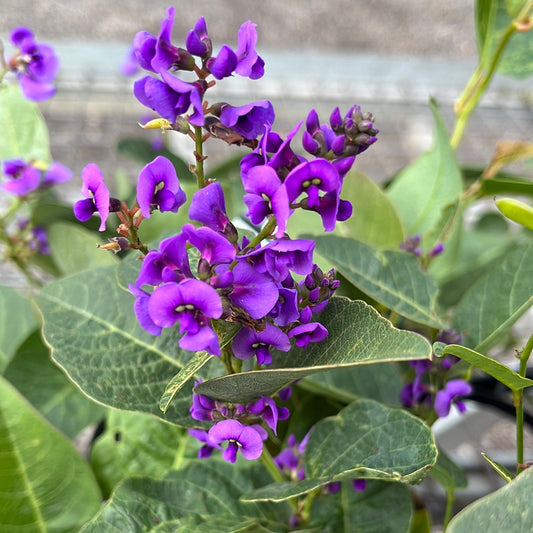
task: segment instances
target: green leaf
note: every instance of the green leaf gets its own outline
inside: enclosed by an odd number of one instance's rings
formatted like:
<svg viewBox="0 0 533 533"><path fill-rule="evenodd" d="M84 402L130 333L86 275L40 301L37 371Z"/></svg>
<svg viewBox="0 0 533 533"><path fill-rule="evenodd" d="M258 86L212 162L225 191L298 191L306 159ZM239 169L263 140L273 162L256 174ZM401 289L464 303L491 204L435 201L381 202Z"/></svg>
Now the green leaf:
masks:
<svg viewBox="0 0 533 533"><path fill-rule="evenodd" d="M382 317L370 306L361 301L352 302L344 298L332 298L325 310L320 314L319 321L328 329L329 335L324 341L308 345L305 349L294 348L287 354L274 353L274 363L266 370L251 371L224 376L206 381L196 386L197 393L221 400L244 403L263 395L267 396L294 381L311 374L342 367L380 362L429 358L431 354L431 346L424 338L415 333L394 328L390 322Z"/></svg>
<svg viewBox="0 0 533 533"><path fill-rule="evenodd" d="M82 270L115 264L119 261L112 252L107 251L97 248L97 244L105 244L100 237L80 226L67 223L58 223L51 225L48 229L48 237L53 256L56 264L63 275L73 274Z"/></svg>
<svg viewBox="0 0 533 533"><path fill-rule="evenodd" d="M330 398L347 403L362 397L373 399L390 406L401 407L400 396L404 383L401 377L400 371L394 363L376 365L359 365L352 367L344 367L308 377L298 385L305 389Z"/></svg>
<svg viewBox="0 0 533 533"><path fill-rule="evenodd" d="M19 86L2 84L0 88L0 123L2 127L2 143L0 143L0 160L15 158L21 158L27 161L36 160L47 163L51 160L47 127L37 105L23 97Z"/></svg>
<svg viewBox="0 0 533 533"><path fill-rule="evenodd" d="M533 303L533 241L527 245L520 247L508 253L502 262L494 265L492 269L474 283L464 294L457 306L452 322L454 328L461 332L465 344L481 352L487 351L491 347L507 332L517 319L529 309Z"/></svg>
<svg viewBox="0 0 533 533"><path fill-rule="evenodd" d="M330 236L314 237L317 252L328 259L329 263L354 285L373 299L402 315L417 322L434 327L442 327L442 322L436 312L437 287L432 277L422 271L419 260L412 255L401 251L385 250L379 251L368 245L353 239Z"/></svg>
<svg viewBox="0 0 533 533"><path fill-rule="evenodd" d="M400 243L406 240L401 220L395 207L388 197L375 182L363 174L351 171L344 179L342 194L342 199L349 201L353 207L353 215L347 221L338 223L333 234L353 238L373 246L378 249L388 248L397 250ZM324 231L318 213L303 211L289 219L288 233L292 235L300 235L304 234L323 235Z"/></svg>
<svg viewBox="0 0 533 533"><path fill-rule="evenodd" d="M429 475L439 483L445 490L450 491L462 488L466 488L468 482L465 472L454 463L443 450L439 448L438 453L437 461L431 470Z"/></svg>
<svg viewBox="0 0 533 533"><path fill-rule="evenodd" d="M0 285L0 374L2 373L20 345L32 331L36 329L39 325L36 310L29 300L14 289L10 287Z"/></svg>
<svg viewBox="0 0 533 533"><path fill-rule="evenodd" d="M504 466L496 461L492 459L485 453L481 452L482 457L486 460L499 475L508 483L514 479L515 479L516 475L511 472Z"/></svg>
<svg viewBox="0 0 533 533"><path fill-rule="evenodd" d="M482 180L479 194L485 196L493 196L497 194L512 194L533 196L533 182L529 179L522 179L518 177L504 177L500 178L496 177L491 179Z"/></svg>
<svg viewBox="0 0 533 533"><path fill-rule="evenodd" d="M482 531L486 533L517 532L526 532L533 531L533 508L531 504L531 494L533 490L533 469L530 468L518 475L514 480L495 492L476 501L465 508L452 519L447 529L447 533L470 533L476 531Z"/></svg>
<svg viewBox="0 0 533 533"><path fill-rule="evenodd" d="M357 400L340 411L336 416L323 419L315 425L309 437L305 450L304 458L305 480L298 483L274 483L245 496L245 501L282 501L311 491L332 481L355 478L378 479L408 483L417 483L423 479L437 459L437 450L432 433L424 422L403 410L386 407L372 400Z"/></svg>
<svg viewBox="0 0 533 533"><path fill-rule="evenodd" d="M44 319L43 334L46 342L52 349L52 358L88 396L105 405L121 409L149 413L176 424L190 427L193 423L189 413L193 378L174 400L164 417L159 409L158 401L170 378L178 372L192 356L191 352L178 348L179 328L171 328L163 331L158 338L141 329L133 311L134 297L116 284L114 266L86 271L54 282L45 287L36 298ZM218 360L201 368L198 378L209 379L217 367Z"/></svg>
<svg viewBox="0 0 533 533"><path fill-rule="evenodd" d="M0 447L2 451L0 462L0 509L0 531L35 531L74 532L99 509L101 499L97 485L88 466L67 439L46 422L4 378L0 377Z"/></svg>
<svg viewBox="0 0 533 533"><path fill-rule="evenodd" d="M470 364L480 369L514 391L520 390L529 387L533 385L533 380L521 376L506 366L501 363L482 354L458 345L448 345L442 350L442 355L451 354L460 358Z"/></svg>
<svg viewBox="0 0 533 533"><path fill-rule="evenodd" d="M285 505L275 507L269 504L243 504L240 500L242 493L253 489L253 477L240 470L238 466L215 460L209 461L193 461L182 470L171 472L162 480L155 480L148 478L137 478L127 479L119 485L106 505L95 518L82 529L83 533L118 532L138 533L149 531L163 531L166 524L186 524L193 516L195 525L204 523L208 525L218 516L231 517L240 517L243 523L255 524L259 532L263 524L271 532L285 531L279 522L288 523L290 514L289 507ZM223 529L220 531L234 531L234 529ZM182 531L174 527L171 531ZM183 531L197 531L192 528Z"/></svg>
<svg viewBox="0 0 533 533"><path fill-rule="evenodd" d="M342 198L351 202L353 207L353 215L346 221L338 224L340 235L353 238L379 249L387 248L397 250L400 243L405 240L405 235L400 217L394 205L389 198L375 182L363 174L351 171L344 179Z"/></svg>
<svg viewBox="0 0 533 533"><path fill-rule="evenodd" d="M505 33L525 1L522 1L520 7L516 1L510 6L506 0L477 0L475 8L476 31L481 64L487 68L498 48ZM533 36L530 30L514 34L506 44L497 67L499 73L515 77L520 79L529 76L533 71L533 61L532 57L533 45Z"/></svg>
<svg viewBox="0 0 533 533"><path fill-rule="evenodd" d="M105 495L109 495L111 491L122 479L132 476L145 476L155 478L163 478L172 467L178 465L185 450L184 430L147 415L115 410L110 410L106 420L104 433L93 444L90 457L92 467Z"/></svg>
<svg viewBox="0 0 533 533"><path fill-rule="evenodd" d="M398 210L405 226L405 230L408 235L419 234L422 238L422 245L424 250L430 250L436 242L424 242L424 236L431 233L437 235L441 232L439 227L446 221L442 218L443 211L450 205L454 205L462 192L462 180L461 173L450 145L445 127L434 102L430 102L435 119L435 145L431 150L423 154L413 163L398 174L387 190L387 194Z"/></svg>
<svg viewBox="0 0 533 533"><path fill-rule="evenodd" d="M354 491L351 485L351 481L344 481L340 493L333 495L323 495L314 499L311 514L310 524L320 524L320 533L336 533L341 531L348 533L403 533L408 532L413 510L412 498L408 489L403 484L378 481L368 481L364 491Z"/></svg>
<svg viewBox="0 0 533 533"><path fill-rule="evenodd" d="M213 355L212 355L205 351L196 352L192 358L186 364L168 383L163 394L160 399L159 406L162 412L165 413L168 409L174 397L189 380L194 377L199 370L212 359Z"/></svg>
<svg viewBox="0 0 533 533"><path fill-rule="evenodd" d="M44 345L38 331L27 339L18 350L16 355L7 368L4 375L46 419L67 436L73 438L85 428L102 417L105 411L102 407L84 396L79 390L51 360L48 348Z"/></svg>

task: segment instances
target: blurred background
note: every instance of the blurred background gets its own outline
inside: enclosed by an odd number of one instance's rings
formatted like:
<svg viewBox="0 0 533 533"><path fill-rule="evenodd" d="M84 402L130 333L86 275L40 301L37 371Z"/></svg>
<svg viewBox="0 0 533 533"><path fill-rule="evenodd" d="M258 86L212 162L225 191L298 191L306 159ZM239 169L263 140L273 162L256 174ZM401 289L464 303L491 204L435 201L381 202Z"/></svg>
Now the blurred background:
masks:
<svg viewBox="0 0 533 533"><path fill-rule="evenodd" d="M173 39L179 45L199 17L204 16L215 47L224 43L235 47L241 22L251 20L258 25L258 49L266 62L265 78L255 82L245 79L222 80L216 87L216 98L236 104L268 98L274 102L277 113L275 130L287 132L314 107L324 121L337 104L343 113L355 102L374 114L380 133L378 143L358 160L358 168L378 181L383 181L432 145L433 117L427 105L430 97L435 97L448 128L453 124L452 106L472 71L477 55L474 31L473 0L450 0L446 3L390 0L272 1L261 4L244 0L177 2ZM148 111L132 97L131 87L135 77L125 78L119 71L136 31L146 30L156 35L169 4L168 0L154 0L148 3L138 0L91 0L75 3L64 0L1 0L0 36L6 41L12 28L20 24L32 28L38 39L55 45L62 61L56 97L40 105L52 129L53 156L78 173L89 162L97 162L106 175L114 174L118 168L135 177L139 168L113 150L120 138L143 135L137 124ZM487 163L499 138L531 138L533 131L531 104L532 85L530 81L519 82L501 77L495 80L472 119L457 156L462 164ZM166 138L179 152L181 140L175 135Z"/></svg>
<svg viewBox="0 0 533 533"><path fill-rule="evenodd" d="M247 0L196 0L192 2L175 2L176 14L172 42L182 46L186 35L200 16L204 16L215 48L224 43L236 47L239 25L248 19L256 23L259 37L257 49L265 61L265 76L257 82L237 77L220 81L208 100L241 104L269 98L277 111L275 130L285 134L314 107L325 122L336 105L344 114L354 103L373 113L380 132L378 142L357 160L355 167L382 183L431 146L434 120L427 102L434 97L450 132L453 122L453 105L473 70L477 57L472 0L449 0L445 2L410 0L324 0L251 2ZM132 95L132 82L144 74L126 78L120 71L136 31L145 30L157 35L170 0L87 0L79 3L65 0L0 0L0 37L8 49L9 32L21 24L33 29L37 40L53 44L62 62L55 98L39 104L50 127L52 156L74 170L73 189L79 195L81 169L90 162L97 163L110 181L118 172L135 181L142 164L116 149L121 138L154 138L154 132L143 132L136 122L146 120L147 111ZM480 167L488 164L498 139L533 140L533 82L497 77L471 119L457 155L460 164ZM482 418L473 406L464 417L449 417L436 432L446 451L469 472L470 486L458 496L458 507L503 484L480 459L480 451L491 450L490 456L503 463L512 448L509 438L514 424L485 410ZM182 156L186 138L172 132L163 136L169 147ZM443 510L443 492L436 486L425 486L420 490L433 492L435 510ZM218 142L207 145L208 165L220 158ZM521 166L518 172L533 176L532 167ZM234 147L236 153L246 154L245 148Z"/></svg>

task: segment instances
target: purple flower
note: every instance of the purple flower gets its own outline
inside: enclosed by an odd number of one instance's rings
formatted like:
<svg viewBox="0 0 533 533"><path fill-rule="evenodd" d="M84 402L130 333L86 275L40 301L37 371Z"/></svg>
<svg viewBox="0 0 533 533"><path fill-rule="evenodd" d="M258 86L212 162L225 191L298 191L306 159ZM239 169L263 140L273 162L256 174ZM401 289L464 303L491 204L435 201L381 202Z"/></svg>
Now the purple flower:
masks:
<svg viewBox="0 0 533 533"><path fill-rule="evenodd" d="M58 162L53 162L44 174L42 182L42 186L49 186L65 182L71 179L73 174L71 170L62 164Z"/></svg>
<svg viewBox="0 0 533 533"><path fill-rule="evenodd" d="M412 236L407 236L406 240L399 245L400 249L401 249L418 257L421 253L420 246L420 240L421 240L419 235L414 235Z"/></svg>
<svg viewBox="0 0 533 533"><path fill-rule="evenodd" d="M284 235L288 219L291 213L287 191L273 168L267 165L262 165L251 168L242 178L243 185L246 192L243 199L249 210L247 215L254 224L261 224L265 217L271 214L275 216L278 227L275 237L280 238Z"/></svg>
<svg viewBox="0 0 533 533"><path fill-rule="evenodd" d="M257 271L254 267L245 262L239 262L232 270L233 277L231 283L232 289L229 295L229 298L232 304L243 309L248 313L250 317L256 320L263 318L270 312L278 300L279 294L277 286L269 276ZM217 269L217 273L222 273L226 269L222 268Z"/></svg>
<svg viewBox="0 0 533 533"><path fill-rule="evenodd" d="M236 249L224 236L208 227L204 226L196 228L191 224L185 224L182 228L182 232L187 238L188 242L199 250L201 255L198 268L200 274L200 270L205 266L210 267L219 263L230 263L235 259L236 253Z"/></svg>
<svg viewBox="0 0 533 533"><path fill-rule="evenodd" d="M299 319L298 300L298 294L296 289L280 288L278 301L274 308L269 313L270 316L278 326L286 326Z"/></svg>
<svg viewBox="0 0 533 533"><path fill-rule="evenodd" d="M51 248L50 248L46 230L44 227L36 226L31 229L33 239L28 243L29 248L33 250L42 255L49 255L51 252Z"/></svg>
<svg viewBox="0 0 533 533"><path fill-rule="evenodd" d="M252 261L258 272L266 272L276 281L281 281L285 280L291 271L301 275L305 275L312 271L313 263L312 258L315 245L314 241L299 239L292 240L288 239L277 239L260 248L252 251L242 256L248 260Z"/></svg>
<svg viewBox="0 0 533 533"><path fill-rule="evenodd" d="M328 333L327 329L319 323L310 323L297 326L291 329L288 334L289 338L294 338L296 346L304 348L311 342L319 342L323 340L327 337Z"/></svg>
<svg viewBox="0 0 533 533"><path fill-rule="evenodd" d="M284 420L288 418L290 413L288 409L283 407L278 407L273 399L269 397L263 397L258 400L246 406L248 412L259 416L263 419L276 435L277 433L277 424L278 420Z"/></svg>
<svg viewBox="0 0 533 533"><path fill-rule="evenodd" d="M231 223L226 213L225 201L222 187L219 182L214 182L199 190L193 195L189 211L189 219L199 222L217 232L224 233L227 227Z"/></svg>
<svg viewBox="0 0 533 533"><path fill-rule="evenodd" d="M227 104L222 104L220 114L220 122L225 126L230 128L247 139L254 139L265 132L265 126L271 126L275 118L274 110L271 102L267 100L255 102L242 106L236 107Z"/></svg>
<svg viewBox="0 0 533 533"><path fill-rule="evenodd" d="M152 162L147 164L141 171L139 175L137 189L137 201L144 218L150 218L151 212L158 207L161 212L177 212L180 206L184 204L186 200L186 196L181 187L173 164L167 158L158 155Z"/></svg>
<svg viewBox="0 0 533 533"><path fill-rule="evenodd" d="M207 61L206 66L214 77L220 80L233 74L238 62L237 57L234 51L228 45L223 45L215 58L211 58Z"/></svg>
<svg viewBox="0 0 533 533"><path fill-rule="evenodd" d="M136 298L134 305L134 312L141 327L151 334L157 336L161 335L162 328L154 322L149 313L148 306L151 294L134 285L130 284L128 286L130 291Z"/></svg>
<svg viewBox="0 0 533 533"><path fill-rule="evenodd" d="M10 180L2 184L2 190L11 194L19 196L24 196L30 192L38 188L41 180L41 171L32 165L27 163L20 159L10 159L3 162L4 169L4 173Z"/></svg>
<svg viewBox="0 0 533 533"><path fill-rule="evenodd" d="M101 220L99 231L104 231L106 221L110 211L110 195L100 170L96 164L92 163L82 169L81 177L83 182L81 192L87 198L74 203L74 213L77 219L83 222L89 220L93 213L98 212L100 216Z"/></svg>
<svg viewBox="0 0 533 533"><path fill-rule="evenodd" d="M135 285L139 287L146 284L156 286L164 282L179 282L186 278L193 278L189 265L186 247L187 241L186 235L181 234L165 239L159 244L159 251L152 250L145 256Z"/></svg>
<svg viewBox="0 0 533 533"><path fill-rule="evenodd" d="M191 417L196 420L209 421L213 420L213 411L216 407L216 402L208 397L202 395L198 395L193 393L193 401L192 405L190 409ZM202 382L200 381L195 382L195 386Z"/></svg>
<svg viewBox="0 0 533 533"><path fill-rule="evenodd" d="M198 458L204 459L205 458L209 458L212 454L212 453L215 448L214 446L210 444L210 440L207 431L199 429L187 429L188 433L195 438L201 442L205 443L201 448L198 453Z"/></svg>
<svg viewBox="0 0 533 533"><path fill-rule="evenodd" d="M134 93L137 99L144 105L150 108L156 112L162 117L174 123L179 115L187 112L192 105L193 113L189 119L191 123L197 126L202 126L204 123L204 118L200 90L203 94L200 83L190 83L183 81L167 72L161 72L163 81L151 76L147 76L134 83Z"/></svg>
<svg viewBox="0 0 533 533"><path fill-rule="evenodd" d="M267 323L263 331L256 331L243 326L232 341L232 347L234 355L239 359L244 360L250 359L251 357L256 356L258 365L269 364L272 362L271 350L276 349L285 352L290 350L291 344L287 335L277 327L272 324Z"/></svg>
<svg viewBox="0 0 533 533"><path fill-rule="evenodd" d="M14 45L19 48L19 53L9 61L9 65L16 73L19 79L23 95L30 100L39 101L49 98L55 94L55 87L51 84L57 73L59 66L59 61L52 47L46 44L36 42L32 32L28 29L24 27L18 27L13 30L11 34L11 40Z"/></svg>
<svg viewBox="0 0 533 533"><path fill-rule="evenodd" d="M238 34L238 47L236 53L238 64L234 72L240 75L254 80L262 77L264 73L264 61L257 53L255 49L257 42L257 38L256 25L249 20L241 25Z"/></svg>
<svg viewBox="0 0 533 533"><path fill-rule="evenodd" d="M237 452L240 451L244 458L248 460L253 460L261 457L263 446L263 441L261 435L253 428L249 426L245 426L236 420L224 420L217 423L209 430L208 434L209 442L213 444L217 448L221 449L220 443L228 441L227 447L222 454L222 458L233 463L236 461Z"/></svg>
<svg viewBox="0 0 533 533"><path fill-rule="evenodd" d="M150 317L156 325L166 328L172 327L179 321L180 333L184 334L178 343L182 349L193 351L206 350L215 355L220 355L220 349L217 336L210 326L210 318L219 318L222 313L222 306L220 298L215 289L203 282L195 279L186 279L178 283L170 282L157 287L151 295L148 304L148 310Z"/></svg>
<svg viewBox="0 0 533 533"><path fill-rule="evenodd" d="M193 28L188 34L186 40L186 47L188 52L203 59L210 58L212 51L212 42L208 35L204 17L200 17Z"/></svg>
<svg viewBox="0 0 533 533"><path fill-rule="evenodd" d="M327 160L318 158L314 160L302 163L292 170L287 177L284 182L287 189L289 199L292 203L303 193L306 197L302 202L302 206L306 209L319 211L322 217L325 231L332 231L335 227L339 202L338 194L339 195L342 184L339 174L335 166ZM326 205L321 205L320 191L329 193L328 200ZM326 212L330 216L323 216Z"/></svg>
<svg viewBox="0 0 533 533"><path fill-rule="evenodd" d="M472 391L471 385L465 381L460 379L448 381L443 390L438 391L435 397L434 407L436 414L440 417L446 417L449 413L452 403L455 403L460 412L464 412L467 408L460 399L461 397L468 396Z"/></svg>

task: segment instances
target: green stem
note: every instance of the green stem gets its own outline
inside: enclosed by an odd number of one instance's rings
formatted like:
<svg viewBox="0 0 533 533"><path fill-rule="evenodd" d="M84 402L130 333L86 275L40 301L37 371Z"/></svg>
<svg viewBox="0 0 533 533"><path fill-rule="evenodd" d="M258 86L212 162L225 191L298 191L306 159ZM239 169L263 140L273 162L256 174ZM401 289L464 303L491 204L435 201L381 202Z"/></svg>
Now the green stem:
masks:
<svg viewBox="0 0 533 533"><path fill-rule="evenodd" d="M272 231L276 226L276 219L272 215L268 220L263 228L250 242L247 247L248 249L252 249L264 239L270 235Z"/></svg>
<svg viewBox="0 0 533 533"><path fill-rule="evenodd" d="M194 127L195 135L195 156L197 161L196 168L196 173L198 189L204 188L205 184L204 167L203 144L203 134L202 129L199 125Z"/></svg>
<svg viewBox="0 0 533 533"><path fill-rule="evenodd" d="M529 12L533 9L533 0L529 0L517 16L507 27L492 57L488 59L489 65L485 64L487 60L483 56L483 52L478 66L472 75L456 104L456 108L457 120L450 141L453 150L457 148L466 128L469 118L490 82L500 60L503 52L509 40L517 30L518 24L529 16Z"/></svg>
<svg viewBox="0 0 533 533"><path fill-rule="evenodd" d="M447 495L446 507L443 526L443 530L446 531L446 529L452 517L453 505L455 498L455 494L453 490L448 490L446 491Z"/></svg>
<svg viewBox="0 0 533 533"><path fill-rule="evenodd" d="M268 450L264 445L262 454L260 458L262 463L268 471L275 482L281 483L286 482L286 480L283 475L274 462L272 456ZM295 514L299 508L297 502L294 498L287 501Z"/></svg>
<svg viewBox="0 0 533 533"><path fill-rule="evenodd" d="M517 473L520 473L524 468L524 433L523 429L524 425L523 394L523 389L513 391L513 399L516 410L516 427L517 469ZM527 364L533 348L533 335L531 335L525 347L522 351L520 358L519 375L525 378L527 369Z"/></svg>

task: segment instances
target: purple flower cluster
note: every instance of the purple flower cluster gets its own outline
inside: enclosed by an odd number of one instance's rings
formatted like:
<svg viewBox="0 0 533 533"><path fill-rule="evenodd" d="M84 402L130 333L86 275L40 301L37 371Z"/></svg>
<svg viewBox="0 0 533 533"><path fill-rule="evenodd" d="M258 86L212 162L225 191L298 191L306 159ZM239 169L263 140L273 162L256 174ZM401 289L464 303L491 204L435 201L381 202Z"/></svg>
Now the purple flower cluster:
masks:
<svg viewBox="0 0 533 533"><path fill-rule="evenodd" d="M262 455L263 441L268 438L268 433L262 424L266 424L275 435L278 421L287 419L289 415L288 408L278 407L273 399L269 397L263 397L253 402L246 404L233 404L227 405L204 396L193 394L193 403L190 410L193 419L203 421L215 421L214 425L207 431L199 429L190 429L189 433L200 441L204 443L198 454L200 458L210 457L214 449L223 449L222 455L224 459L233 463L236 459L238 450L246 460L256 459ZM227 446L224 450L221 444L227 441Z"/></svg>
<svg viewBox="0 0 533 533"><path fill-rule="evenodd" d="M7 180L2 184L1 189L7 193L19 196L25 196L31 192L41 188L49 187L70 180L72 176L72 172L66 167L58 162L54 162L45 169L47 170L42 170L42 165L36 166L35 162L27 162L18 158L3 161L3 172Z"/></svg>
<svg viewBox="0 0 533 533"><path fill-rule="evenodd" d="M295 153L290 145L302 125L298 124L284 139L268 127L254 151L241 160L241 177L245 192L244 201L248 209L247 215L254 224L261 224L267 217L274 216L277 224L276 237L280 238L286 230L288 220L296 208L318 212L325 231L333 231L337 221L347 220L352 215L352 204L340 198L344 178L354 163L356 155L365 150L376 141L378 130L373 127L372 115L368 113L363 114L358 106L353 106L343 119L338 108L332 113L329 124L320 124L318 115L314 109L309 113L302 139L303 147L313 158L309 159Z"/></svg>
<svg viewBox="0 0 533 533"><path fill-rule="evenodd" d="M472 386L462 379L447 379L447 374L451 367L459 361L457 357L449 355L443 358L433 358L433 360L415 361L410 361L409 364L414 370L415 375L413 381L406 384L403 388L401 394L401 400L404 407L427 410L433 408L437 416L442 418L448 416L452 405L456 405L461 413L467 409L460 399L472 393ZM446 344L454 344L459 343L461 338L455 330L446 330L439 333L437 340ZM444 383L443 389L435 390L435 383Z"/></svg>
<svg viewBox="0 0 533 533"><path fill-rule="evenodd" d="M313 314L321 311L338 286L333 271L325 274L311 261L315 243L305 240L276 239L266 244L248 248L246 239L239 245L237 231L226 214L224 195L220 183L214 182L196 192L191 201L189 218L203 225L185 224L179 234L161 241L158 250L152 250L145 257L137 281L129 288L136 297L135 312L142 327L154 335L179 323L181 338L179 344L181 348L192 351L205 350L215 355L220 355L220 346L211 322L218 319L241 323L243 326L232 341L232 348L236 359L247 360L255 356L259 365L272 363L272 349L286 352L291 348L291 338L297 346L305 347L310 342L317 342L327 337L327 331L321 324L312 321ZM138 204L152 205L154 185L153 172L149 172L146 180L149 184L145 190L138 186ZM291 273L303 275L305 279L296 283ZM168 182L160 178L161 192L167 189ZM151 165L161 165L164 158L157 158ZM174 199L180 192L173 189L169 197Z"/></svg>
<svg viewBox="0 0 533 533"><path fill-rule="evenodd" d="M201 17L187 36L184 48L175 46L171 40L175 11L173 7L169 7L157 37L145 31L136 34L133 44L133 52L140 67L156 75L145 76L134 84L134 94L141 103L150 108L171 123L175 123L179 116L189 113L188 121L195 126L204 126L207 107L202 104L205 92L212 82L207 83L206 78L212 76L218 80L237 74L252 79L259 79L264 74L264 62L255 49L257 34L254 24L249 21L243 24L238 33L238 43L236 51L226 45L222 46L218 54L213 57L213 46L207 31L205 19ZM253 139L261 132L257 130L257 123L272 123L274 119L274 112L270 102L260 102L239 108L225 105L216 107L220 116L220 125L240 133L245 139ZM178 71L194 71L197 75L197 80L185 81L174 74ZM127 70L132 71L131 61ZM200 65L196 63L198 57Z"/></svg>
<svg viewBox="0 0 533 533"><path fill-rule="evenodd" d="M57 73L59 66L59 61L52 47L46 44L35 42L33 33L27 27L17 27L11 33L11 42L19 51L10 59L8 64L11 71L15 73L19 80L23 95L29 100L38 101L47 99L54 95L56 90L52 83Z"/></svg>

